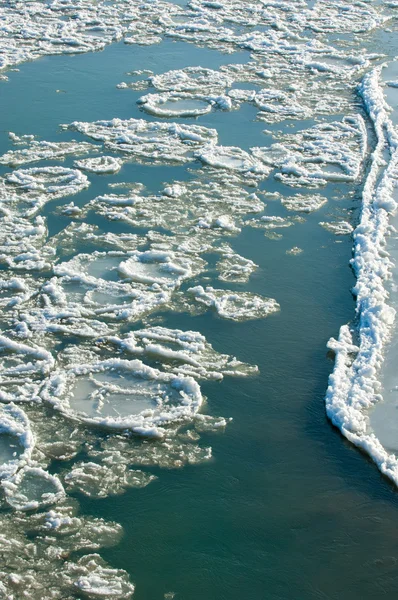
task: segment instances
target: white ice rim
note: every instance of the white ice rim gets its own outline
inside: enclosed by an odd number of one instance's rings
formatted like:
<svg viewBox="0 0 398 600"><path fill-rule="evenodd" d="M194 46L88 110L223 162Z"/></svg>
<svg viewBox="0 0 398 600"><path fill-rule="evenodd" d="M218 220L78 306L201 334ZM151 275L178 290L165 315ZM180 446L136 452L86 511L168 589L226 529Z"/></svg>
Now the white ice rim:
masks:
<svg viewBox="0 0 398 600"><path fill-rule="evenodd" d="M398 149L398 135L389 117L389 108L384 98L380 77L383 66L379 66L365 76L359 90L376 133L376 146L371 157L371 163L362 193L362 209L360 222L354 233L354 256L351 262L357 277L355 289L358 325L355 335L348 325L341 326L338 340L330 339L328 346L336 354L334 370L330 377L326 398L326 412L332 422L350 442L368 453L383 474L389 478L398 486L398 459L396 455L388 452L370 428L368 411L381 400L379 377L386 345L390 339L396 311L388 304L388 293L384 284L390 275L391 261L384 247L389 231L389 215L396 211L397 206L392 196L393 189L397 185ZM384 151L388 148L390 155L389 163L385 166Z"/></svg>

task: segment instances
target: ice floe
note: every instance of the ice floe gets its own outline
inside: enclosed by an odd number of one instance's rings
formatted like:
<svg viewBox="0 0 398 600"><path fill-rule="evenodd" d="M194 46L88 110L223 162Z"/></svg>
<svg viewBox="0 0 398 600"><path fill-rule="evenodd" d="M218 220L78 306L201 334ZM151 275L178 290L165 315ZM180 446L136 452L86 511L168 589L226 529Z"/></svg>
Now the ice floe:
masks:
<svg viewBox="0 0 398 600"><path fill-rule="evenodd" d="M253 261L242 256L233 251L233 249L227 244L225 243L217 249L221 257L216 266L219 272L219 279L222 281L238 283L243 283L248 281L252 273L257 269L258 265Z"/></svg>
<svg viewBox="0 0 398 600"><path fill-rule="evenodd" d="M227 290L215 289L210 286L203 288L202 285L187 289L188 294L192 295L195 301L206 306L214 309L220 317L236 321L242 321L252 319L263 318L271 314L280 310L279 304L273 298L265 298L258 295L247 292L235 292Z"/></svg>
<svg viewBox="0 0 398 600"><path fill-rule="evenodd" d="M0 405L0 479L7 478L15 474L16 471L29 461L34 444L33 436L28 418L22 409L13 404Z"/></svg>
<svg viewBox="0 0 398 600"><path fill-rule="evenodd" d="M75 162L75 166L80 169L84 170L88 172L100 174L111 174L118 173L121 168L123 163L121 159L115 157L109 156L103 156L99 157L83 159Z"/></svg>
<svg viewBox="0 0 398 600"><path fill-rule="evenodd" d="M352 233L354 229L352 225L346 221L342 220L340 221L320 222L319 224L325 229L336 235L348 235Z"/></svg>
<svg viewBox="0 0 398 600"><path fill-rule="evenodd" d="M367 135L364 121L360 114L352 117L346 117L341 121L320 124L306 131L285 136L283 142L273 144L270 148L264 148L258 147L253 149L253 155L266 165L275 167L277 171L275 177L286 184L295 187L318 187L326 185L328 181L355 181L360 175L363 162L366 153Z"/></svg>
<svg viewBox="0 0 398 600"><path fill-rule="evenodd" d="M198 384L190 377L180 376L161 372L146 365L138 360L109 359L92 365L82 365L69 370L54 373L45 385L41 392L42 397L65 415L75 420L113 430L129 430L140 435L160 437L164 434L164 427L171 423L184 421L191 418L201 407L203 400Z"/></svg>
<svg viewBox="0 0 398 600"><path fill-rule="evenodd" d="M3 513L1 521L0 547L2 556L1 575L1 592L10 597L27 597L33 600L48 598L62 600L75 596L80 581L84 584L84 577L100 576L102 580L102 598L126 598L130 597L134 587L129 581L125 571L109 568L97 554L85 554L102 548L116 545L120 539L122 532L121 526L113 522L106 522L102 519L79 515L77 502L64 499L55 507L33 511L18 511ZM71 553L76 551L85 552L80 559L71 559ZM99 598L96 594L86 597ZM114 595L120 589L120 595Z"/></svg>
<svg viewBox="0 0 398 600"><path fill-rule="evenodd" d="M17 474L12 477L3 480L1 484L5 494L6 502L12 507L17 510L24 511L36 509L48 505L54 504L64 496L64 489L58 477L51 475L46 471L38 467L24 466Z"/></svg>
<svg viewBox="0 0 398 600"><path fill-rule="evenodd" d="M210 143L217 143L217 134L216 130L196 125L190 125L171 123L152 122L136 119L123 120L119 119L114 119L109 121L99 121L91 123L85 122L74 122L66 127L71 130L78 131L94 140L103 142L106 149L120 152L129 157L142 161L182 163L194 160L193 153L203 146Z"/></svg>
<svg viewBox="0 0 398 600"><path fill-rule="evenodd" d="M92 462L82 462L74 465L71 471L66 474L65 481L68 491L78 491L83 494L90 497L99 498L123 494L127 488L143 488L150 484L156 477L138 470L129 470L125 464L102 465Z"/></svg>
<svg viewBox="0 0 398 600"><path fill-rule="evenodd" d="M298 195L284 197L280 200L287 210L295 212L299 212L310 213L320 209L327 202L327 198L318 194L310 194L306 195L302 194L296 194Z"/></svg>
<svg viewBox="0 0 398 600"><path fill-rule="evenodd" d="M76 194L89 186L89 181L86 176L78 170L57 166L49 167L34 167L27 169L19 169L6 174L0 181L0 199L6 209L20 212L21 216L30 217L34 215L49 201Z"/></svg>
<svg viewBox="0 0 398 600"><path fill-rule="evenodd" d="M195 378L222 379L224 375L235 376L248 376L257 372L257 367L246 364L229 355L218 353L209 343L203 335L198 332L192 331L173 330L159 326L135 331L122 338L112 336L107 338L106 342L121 349L124 354L143 357L161 362L163 368L175 373L181 373Z"/></svg>
<svg viewBox="0 0 398 600"><path fill-rule="evenodd" d="M31 140L21 140L18 138L17 144L27 146L24 148L19 148L16 150L11 150L0 156L0 164L15 168L31 163L46 160L62 160L69 156L75 156L82 155L97 151L97 146L86 142L78 142L74 141L68 142L57 142L39 141L35 139Z"/></svg>

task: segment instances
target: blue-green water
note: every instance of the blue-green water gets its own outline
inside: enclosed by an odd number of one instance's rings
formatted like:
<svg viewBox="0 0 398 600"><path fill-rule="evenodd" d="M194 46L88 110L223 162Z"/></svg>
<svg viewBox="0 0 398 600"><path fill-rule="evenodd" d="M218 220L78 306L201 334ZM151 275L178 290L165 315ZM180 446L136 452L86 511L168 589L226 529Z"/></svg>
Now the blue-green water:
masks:
<svg viewBox="0 0 398 600"><path fill-rule="evenodd" d="M337 237L317 224L341 216L357 222L361 185L334 184L327 187L328 204L283 232L282 239L268 239L260 229L244 229L240 235L229 240L235 251L260 265L247 284L234 284L234 288L277 298L282 310L267 319L236 323L218 318L215 314L164 313L162 326L201 331L217 350L258 366L260 373L252 378L200 383L204 394L208 398L207 413L234 418L223 433L203 433L201 443L213 446L213 458L210 462L177 470L149 469L159 477L146 488L129 490L121 496L95 500L76 494L83 513L119 522L125 533L119 545L100 553L114 567L126 569L136 585L136 600L153 600L173 591L180 600L226 600L369 599L391 597L398 589L397 553L395 535L398 512L397 493L362 454L342 440L326 419L323 403L328 376L333 367L333 357L327 354L326 343L353 315L354 303L350 292L355 280L350 269L351 237ZM50 140L78 138L77 133L57 132L59 124L73 121L131 117L157 120L140 112L135 102L142 93L115 89L127 70L146 68L159 72L188 65L215 67L233 62L246 62L250 54L242 52L231 56L166 40L161 46L143 47L114 44L101 53L79 56L46 58L21 66L0 89L1 153L10 148L6 132L31 133ZM252 105L244 105L238 112L214 112L198 119L198 124L218 129L220 144L247 147L265 144L264 124L254 120L256 112ZM79 206L107 190L107 184L114 181L138 181L157 192L164 181L192 179L186 167L166 166L154 167L131 163L114 177L90 176L92 186L72 199ZM59 232L71 221L54 211L65 200L49 203L43 212L48 218L50 236ZM132 233L140 231L89 214L88 220L105 230ZM269 214L286 215L285 208L268 200ZM267 191L282 191L282 184L269 180L260 185ZM215 287L231 287L216 280L211 269L207 274ZM295 245L304 251L296 257L285 253ZM278 131L278 124L266 128ZM71 166L72 159L61 164Z"/></svg>

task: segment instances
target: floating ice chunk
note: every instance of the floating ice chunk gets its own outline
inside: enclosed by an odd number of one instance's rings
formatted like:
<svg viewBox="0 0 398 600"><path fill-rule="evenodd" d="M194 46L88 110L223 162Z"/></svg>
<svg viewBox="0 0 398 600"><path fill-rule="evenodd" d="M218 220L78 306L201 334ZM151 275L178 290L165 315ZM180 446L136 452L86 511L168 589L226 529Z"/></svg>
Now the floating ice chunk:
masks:
<svg viewBox="0 0 398 600"><path fill-rule="evenodd" d="M96 284L99 282L118 282L120 279L118 268L122 261L128 257L125 253L116 251L106 252L95 251L91 254L80 254L68 261L56 264L53 269L56 276L66 278L70 280L80 281L87 284Z"/></svg>
<svg viewBox="0 0 398 600"><path fill-rule="evenodd" d="M297 255L302 253L303 251L302 249L296 246L286 251L286 254L291 255Z"/></svg>
<svg viewBox="0 0 398 600"><path fill-rule="evenodd" d="M171 123L150 122L143 120L132 119L128 120L114 119L110 121L99 121L91 123L85 122L75 122L66 127L80 132L95 140L104 142L106 148L133 156L137 159L146 160L150 159L159 162L185 162L193 160L193 152L204 145L217 142L217 134L216 130L196 125L190 125Z"/></svg>
<svg viewBox="0 0 398 600"><path fill-rule="evenodd" d="M311 11L306 14L306 18L307 26L316 32L338 32L345 33L347 32L360 33L366 32L381 26L388 20L388 16L378 11L377 7L364 2L355 2L348 4L342 0L318 0Z"/></svg>
<svg viewBox="0 0 398 600"><path fill-rule="evenodd" d="M107 342L120 348L123 352L161 362L162 368L177 374L182 373L196 378L217 379L222 379L224 375L233 376L248 376L258 372L257 367L246 364L228 355L219 353L207 342L205 337L200 332L171 329L158 326L131 332L124 339L113 336L107 338Z"/></svg>
<svg viewBox="0 0 398 600"><path fill-rule="evenodd" d="M265 177L270 173L271 169L252 155L238 147L234 147L209 145L202 150L196 152L196 156L203 162L213 167L220 168L242 172L251 171L256 174L259 174Z"/></svg>
<svg viewBox="0 0 398 600"><path fill-rule="evenodd" d="M349 235L354 231L353 226L349 222L342 220L343 221L325 222L318 223L325 229L336 235Z"/></svg>
<svg viewBox="0 0 398 600"><path fill-rule="evenodd" d="M31 455L34 444L34 440L28 419L25 413L18 407L12 404L0 405L0 479L12 476L22 465L28 461Z"/></svg>
<svg viewBox="0 0 398 600"><path fill-rule="evenodd" d="M236 226L229 215L222 215L215 217L210 214L208 217L207 213L205 216L200 218L198 222L198 226L202 228L218 228L229 232L238 233L242 230Z"/></svg>
<svg viewBox="0 0 398 600"><path fill-rule="evenodd" d="M212 103L206 100L206 97L189 94L184 94L167 93L163 94L149 94L140 98L138 102L145 111L150 114L161 117L177 117L181 118L186 117L195 117L209 113L212 109Z"/></svg>
<svg viewBox="0 0 398 600"><path fill-rule="evenodd" d="M259 108L260 112L258 116L259 120L265 120L269 122L277 122L289 118L305 119L311 117L311 109L301 104L294 93L289 94L280 90L268 90L262 90L256 93L253 100L255 105Z"/></svg>
<svg viewBox="0 0 398 600"><path fill-rule="evenodd" d="M211 460L213 450L209 447L201 447L195 441L199 436L177 434L173 432L171 436L158 440L145 440L129 439L119 436L111 436L102 443L102 449L90 451L90 455L100 460L111 467L118 464L135 465L148 467L155 466L162 468L173 469L181 468L187 465L196 465Z"/></svg>
<svg viewBox="0 0 398 600"><path fill-rule="evenodd" d="M75 565L71 564L68 575L70 579L75 578L74 585L79 594L86 598L94 600L101 597L105 600L126 600L131 597L134 591L134 585L129 582L128 574L124 570L110 568L97 553L91 555L87 555L78 560Z"/></svg>
<svg viewBox="0 0 398 600"><path fill-rule="evenodd" d="M295 222L299 222L299 217L289 218L271 215L264 215L263 217L247 220L247 224L254 228L269 230L282 229L287 228L293 226Z"/></svg>
<svg viewBox="0 0 398 600"><path fill-rule="evenodd" d="M110 318L118 320L135 320L169 302L174 290L178 288L185 279L190 278L201 271L205 263L200 257L170 250L149 250L144 252L134 251L128 253L116 252L85 254L78 255L69 261L54 266L54 271L57 277L44 285L42 291L47 308L42 317L53 322L62 319L64 324L66 318L90 317L95 318ZM42 323L47 331L55 331L53 323ZM55 327L60 332L61 323ZM50 303L53 307L50 311Z"/></svg>
<svg viewBox="0 0 398 600"><path fill-rule="evenodd" d="M25 597L34 600L41 600L49 598L62 600L76 596L76 578L88 572L71 560L71 553L81 550L95 550L102 547L114 546L119 542L122 532L120 525L113 522L106 522L102 519L78 516L76 502L62 500L53 508L47 512L43 511L5 511L1 519L0 547L2 558L1 571L5 592L9 598Z"/></svg>
<svg viewBox="0 0 398 600"><path fill-rule="evenodd" d="M300 93L296 93L292 92L288 93L279 89L264 89L259 91L234 88L227 93L229 97L239 104L243 102L250 102L260 110L256 119L270 123L276 123L288 119L301 119L308 118L312 115L312 110L309 106L305 106L300 100Z"/></svg>
<svg viewBox="0 0 398 600"><path fill-rule="evenodd" d="M91 462L82 462L74 465L71 471L65 475L65 481L68 491L78 491L89 497L102 498L110 496L123 494L127 488L143 488L157 478L153 475L137 470L130 470L123 464L118 464L109 466Z"/></svg>
<svg viewBox="0 0 398 600"><path fill-rule="evenodd" d="M120 256L110 256L105 253L99 253L101 262L89 261L88 266L81 254L78 258L82 260L81 274L73 269L80 263L74 259L61 265L57 277L50 279L41 287L39 297L45 308L33 308L24 313L24 321L29 328L37 334L46 332L76 335L80 337L95 337L109 334L112 330L101 319L116 321L125 320L136 320L153 311L168 302L176 283L167 286L124 283L119 280L117 269L120 263ZM123 252L122 258L127 258Z"/></svg>
<svg viewBox="0 0 398 600"><path fill-rule="evenodd" d="M25 411L28 416L31 428L35 441L35 446L31 456L32 460L43 468L47 468L53 460L66 461L73 459L83 449L84 445L93 442L88 431L82 428L76 427L76 424L67 419L61 419L59 413L55 414L47 405L37 403L34 405L27 405ZM60 367L62 364L62 359L60 355L59 359Z"/></svg>
<svg viewBox="0 0 398 600"><path fill-rule="evenodd" d="M9 132L8 135L9 139L16 145L27 145L29 144L36 139L36 136L32 134L27 134L19 136L13 132Z"/></svg>
<svg viewBox="0 0 398 600"><path fill-rule="evenodd" d="M159 75L154 75L149 78L150 83L160 91L166 91L202 93L206 90L214 92L217 91L223 91L226 87L230 87L234 79L225 73L202 67L188 67L178 70L172 70Z"/></svg>
<svg viewBox="0 0 398 600"><path fill-rule="evenodd" d="M76 205L72 202L62 208L61 213L68 216L75 217L81 215L82 211L82 209Z"/></svg>
<svg viewBox="0 0 398 600"><path fill-rule="evenodd" d="M0 208L0 212L2 219L2 226L0 232L0 262L15 270L22 271L32 271L49 270L54 254L53 250L45 247L47 233L46 220L41 216L36 216L32 220L22 217L16 215L17 207L16 205L5 208L4 204ZM4 200L10 199L10 197L5 196ZM2 196L0 188L0 197Z"/></svg>
<svg viewBox="0 0 398 600"><path fill-rule="evenodd" d="M20 205L25 208L25 216L32 216L48 202L52 200L75 194L88 187L89 182L86 176L78 170L55 166L53 167L36 167L28 169L21 169L6 174L0 181L0 199L4 198L8 205Z"/></svg>
<svg viewBox="0 0 398 600"><path fill-rule="evenodd" d="M283 197L281 201L283 205L289 211L309 213L313 212L321 208L328 201L325 197L318 194L310 194L308 195L298 194L293 196Z"/></svg>
<svg viewBox="0 0 398 600"><path fill-rule="evenodd" d="M123 164L123 161L119 158L114 157L110 156L99 156L101 157L83 159L75 162L75 166L80 169L90 172L100 174L114 174L120 171Z"/></svg>
<svg viewBox="0 0 398 600"><path fill-rule="evenodd" d="M217 263L217 268L219 272L219 279L223 281L239 283L243 283L248 281L252 273L259 267L251 260L241 256L233 251L231 247L227 244L223 244L219 249L222 258Z"/></svg>
<svg viewBox="0 0 398 600"><path fill-rule="evenodd" d="M186 186L177 183L173 183L173 184L166 186L163 190L162 194L169 197L173 198L177 198L183 195L187 190Z"/></svg>
<svg viewBox="0 0 398 600"><path fill-rule="evenodd" d="M124 261L119 264L118 271L123 278L145 284L157 284L175 287L184 280L193 276L195 267L194 263L190 258L177 255L171 251L166 252L150 250L143 252L135 251ZM204 262L199 259L199 264Z"/></svg>
<svg viewBox="0 0 398 600"><path fill-rule="evenodd" d="M366 143L367 135L363 118L358 115L351 117L345 117L341 122L323 123L303 132L286 136L286 142L273 144L268 148L252 148L253 156L267 165L276 167L280 171L274 176L287 185L295 186L318 187L325 184L329 181L354 181L359 177L366 152Z"/></svg>
<svg viewBox="0 0 398 600"><path fill-rule="evenodd" d="M74 141L68 142L58 142L38 141L34 139L26 142L28 146L22 149L8 151L8 152L0 157L0 164L15 168L26 164L43 160L62 160L71 155L75 156L95 151L99 148L92 144L85 142L78 142Z"/></svg>
<svg viewBox="0 0 398 600"><path fill-rule="evenodd" d="M15 475L11 478L2 481L2 485L7 503L15 509L21 511L32 510L58 502L65 494L63 487L59 479L40 468L25 466Z"/></svg>
<svg viewBox="0 0 398 600"><path fill-rule="evenodd" d="M0 367L0 381L3 387L10 383L14 383L18 381L21 385L21 393L22 391L22 383L28 378L33 375L45 375L49 373L53 367L55 363L54 359L50 351L39 346L29 345L20 342L4 335L0 335L0 352L3 358ZM3 392L0 392L0 397L4 402L6 398L2 396ZM27 400L22 393L20 400Z"/></svg>
<svg viewBox="0 0 398 600"><path fill-rule="evenodd" d="M238 232L244 224L246 214L262 212L265 206L256 194L247 190L245 186L250 185L256 186L263 176L252 173L207 167L199 171L195 168L195 178L185 182L173 182L165 186L160 195L146 195L140 190L135 189L128 193L120 194L108 194L95 198L85 209L94 210L111 221L122 221L137 227L144 227L148 229L157 229L161 227L173 232L179 238L177 243L169 236L163 239L163 245L168 241L167 247L174 247L193 255L193 249L188 250L187 246L194 243L194 239L201 240L195 253L199 253L205 242L211 245L211 241L228 233L232 235Z"/></svg>
<svg viewBox="0 0 398 600"><path fill-rule="evenodd" d="M19 277L12 277L0 279L0 307L9 309L17 306L28 300L29 297L34 293L32 289L34 283L27 277L23 279Z"/></svg>
<svg viewBox="0 0 398 600"><path fill-rule="evenodd" d="M265 298L258 295L246 292L236 292L225 290L220 290L209 287L195 286L197 287L187 289L187 293L192 295L196 301L210 307L214 308L220 317L237 321L242 321L252 319L263 318L271 314L280 310L279 304L272 298Z"/></svg>
<svg viewBox="0 0 398 600"><path fill-rule="evenodd" d="M41 392L42 397L65 415L73 419L108 429L129 430L137 434L148 436L161 437L164 432L163 427L175 422L183 422L192 418L200 408L203 401L199 386L192 378L163 373L144 364L138 360L129 361L118 359L110 359L91 365L84 365L65 371L56 372L46 383Z"/></svg>
<svg viewBox="0 0 398 600"><path fill-rule="evenodd" d="M64 255L69 256L79 253L84 246L87 254L90 249L94 252L103 251L110 251L123 252L130 251L136 248L141 244L146 243L146 237L131 233L120 233L118 234L107 231L100 230L98 226L82 222L73 222L51 238L46 246L56 249L58 256L62 257Z"/></svg>
<svg viewBox="0 0 398 600"><path fill-rule="evenodd" d="M215 417L208 415L201 414L197 414L195 418L195 430L199 432L214 432L218 431L223 430L232 419L226 419L223 417Z"/></svg>

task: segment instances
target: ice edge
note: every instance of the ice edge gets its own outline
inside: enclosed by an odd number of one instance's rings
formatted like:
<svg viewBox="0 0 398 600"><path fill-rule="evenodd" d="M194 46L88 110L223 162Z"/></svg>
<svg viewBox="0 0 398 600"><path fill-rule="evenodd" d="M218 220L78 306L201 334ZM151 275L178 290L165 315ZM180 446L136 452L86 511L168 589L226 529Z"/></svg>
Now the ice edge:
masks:
<svg viewBox="0 0 398 600"><path fill-rule="evenodd" d="M393 198L393 191L397 184L398 164L398 136L389 117L389 108L384 98L380 77L383 66L376 68L365 76L359 90L375 131L377 143L371 158L371 164L362 194L362 208L360 222L354 233L354 255L352 263L357 279L355 288L358 325L356 334L358 346L353 342L353 333L347 324L341 327L338 340L331 339L327 346L335 352L335 368L330 376L326 397L326 411L329 418L347 439L369 455L383 474L389 478L398 486L398 457L388 452L370 429L367 411L382 399L378 377L383 360L383 351L390 338L395 317L395 311L388 303L388 293L383 284L390 275L391 262L385 247L389 226L389 215L396 211L397 205ZM385 154L388 149L389 159L386 165Z"/></svg>

